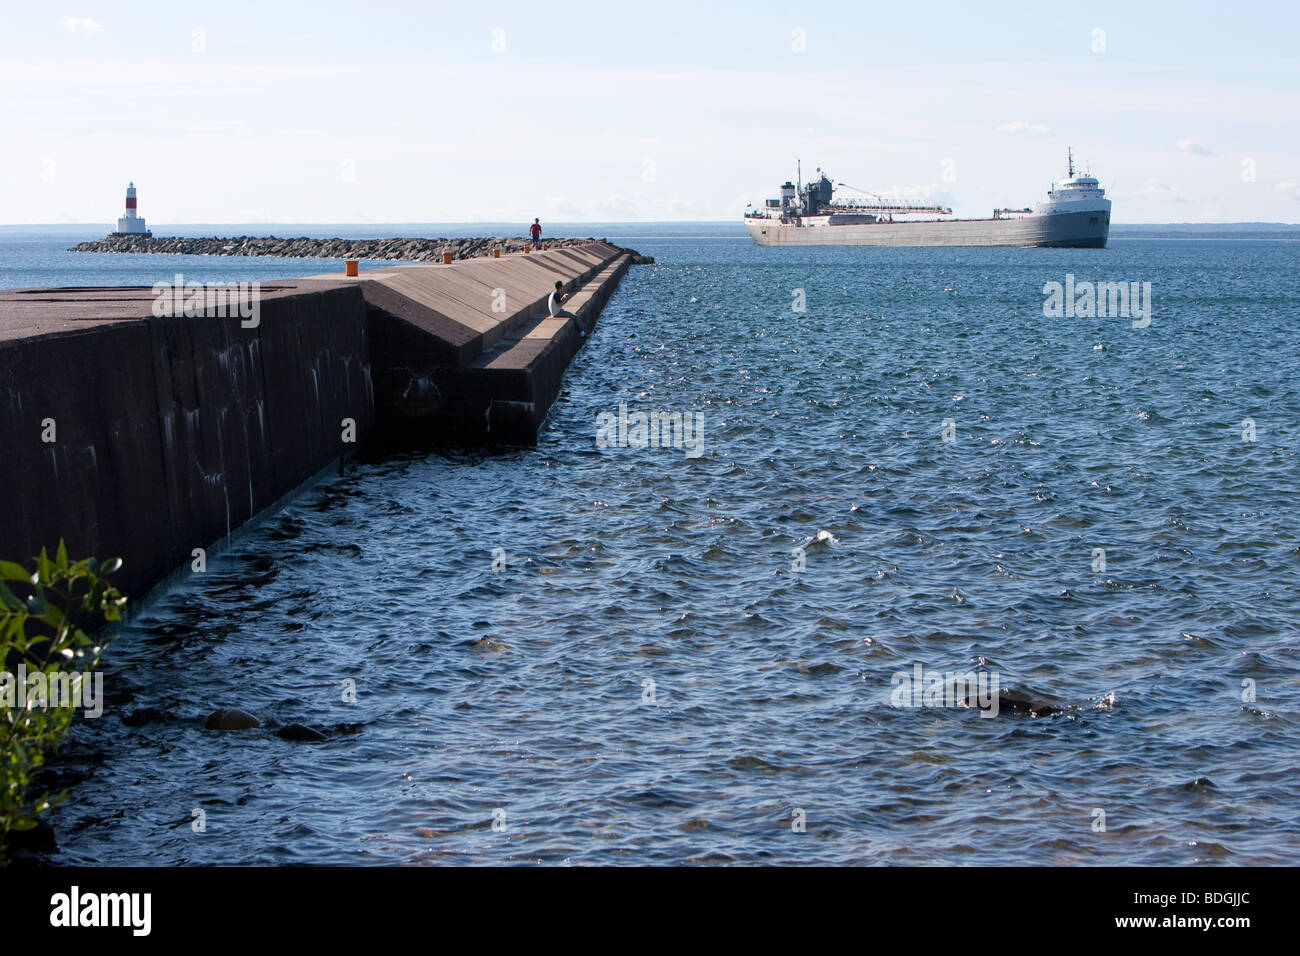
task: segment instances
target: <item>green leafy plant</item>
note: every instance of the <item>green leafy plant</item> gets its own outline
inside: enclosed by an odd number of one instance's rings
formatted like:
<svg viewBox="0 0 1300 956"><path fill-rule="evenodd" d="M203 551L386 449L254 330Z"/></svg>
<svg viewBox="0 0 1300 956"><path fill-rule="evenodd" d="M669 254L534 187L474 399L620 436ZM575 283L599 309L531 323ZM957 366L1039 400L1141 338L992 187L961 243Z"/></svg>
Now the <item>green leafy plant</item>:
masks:
<svg viewBox="0 0 1300 956"><path fill-rule="evenodd" d="M18 675L42 675L32 687L49 687L52 679L73 690L74 699L99 665L104 645L87 634L121 618L126 599L105 580L122 565L120 559L100 562L92 557L71 563L62 540L52 559L43 548L31 570L10 561L0 561L0 864L6 863L13 834L36 827L38 815L62 800L65 794L33 793L36 774L63 739L75 715L76 708L18 687Z"/></svg>

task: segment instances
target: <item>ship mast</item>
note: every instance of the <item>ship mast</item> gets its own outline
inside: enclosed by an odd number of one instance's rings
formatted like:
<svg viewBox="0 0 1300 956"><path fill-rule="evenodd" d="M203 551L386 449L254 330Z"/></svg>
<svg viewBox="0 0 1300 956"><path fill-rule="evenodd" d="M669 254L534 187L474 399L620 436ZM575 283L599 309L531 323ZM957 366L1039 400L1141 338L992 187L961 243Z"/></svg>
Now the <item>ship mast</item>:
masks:
<svg viewBox="0 0 1300 956"><path fill-rule="evenodd" d="M1072 155L1072 148L1067 146L1068 164L1068 174L1071 179L1074 175L1074 169Z"/></svg>

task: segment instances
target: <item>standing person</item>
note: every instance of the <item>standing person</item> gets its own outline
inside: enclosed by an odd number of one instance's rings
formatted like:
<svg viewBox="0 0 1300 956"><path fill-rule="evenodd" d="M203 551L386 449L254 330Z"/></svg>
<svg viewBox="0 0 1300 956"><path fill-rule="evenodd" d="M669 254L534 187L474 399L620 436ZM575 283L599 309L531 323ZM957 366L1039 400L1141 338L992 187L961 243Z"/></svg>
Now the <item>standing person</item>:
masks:
<svg viewBox="0 0 1300 956"><path fill-rule="evenodd" d="M574 320L578 325L580 336L585 338L585 330L582 329L577 316L560 307L567 297L563 292L563 282L556 280L554 291L550 295L548 301L549 314L553 318L565 318Z"/></svg>
<svg viewBox="0 0 1300 956"><path fill-rule="evenodd" d="M536 218L530 228L530 232L535 246L540 240L542 229L538 218Z"/></svg>

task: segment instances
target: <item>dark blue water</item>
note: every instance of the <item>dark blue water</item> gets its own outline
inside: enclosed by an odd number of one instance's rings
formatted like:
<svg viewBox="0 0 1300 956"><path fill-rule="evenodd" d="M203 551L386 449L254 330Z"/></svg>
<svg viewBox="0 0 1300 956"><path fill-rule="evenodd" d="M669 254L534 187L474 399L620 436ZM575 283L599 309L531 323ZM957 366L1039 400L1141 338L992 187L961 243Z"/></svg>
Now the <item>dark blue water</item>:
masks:
<svg viewBox="0 0 1300 956"><path fill-rule="evenodd" d="M663 231L628 242L659 261L630 271L574 364L536 448L495 453L456 451L369 461L310 489L235 541L210 567L142 605L106 656L113 712L78 727L66 763L89 775L53 817L66 863L1009 863L1212 864L1300 862L1297 691L1300 687L1299 399L1296 388L1300 247L1282 242L1115 240L1107 250L757 249L743 239L671 238ZM1051 714L982 716L972 708L891 706L892 675L919 665L939 672L977 670ZM1136 330L1129 318L1045 318L1043 285L1067 277L1152 283L1152 323ZM703 415L704 454L669 448L596 447L597 417L626 408ZM265 731L205 732L201 719L215 707L242 707L271 727L298 721L326 731L324 744L289 743ZM134 729L118 718L143 706L172 716ZM191 830L193 810L206 811L206 833Z"/></svg>

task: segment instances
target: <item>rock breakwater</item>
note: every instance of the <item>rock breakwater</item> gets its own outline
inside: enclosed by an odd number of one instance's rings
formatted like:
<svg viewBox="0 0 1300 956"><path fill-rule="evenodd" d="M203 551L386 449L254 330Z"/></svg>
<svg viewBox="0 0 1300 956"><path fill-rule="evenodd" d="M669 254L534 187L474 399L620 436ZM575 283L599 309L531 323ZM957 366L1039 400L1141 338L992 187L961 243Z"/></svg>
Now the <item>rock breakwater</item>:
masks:
<svg viewBox="0 0 1300 956"><path fill-rule="evenodd" d="M493 255L493 249L500 249L503 254L521 252L531 240L514 237L442 238L315 239L250 236L203 238L111 235L102 239L78 244L68 251L79 252L290 257L441 262L444 253L450 252L455 260ZM584 244L594 240L577 238L543 239L542 245L551 248Z"/></svg>

